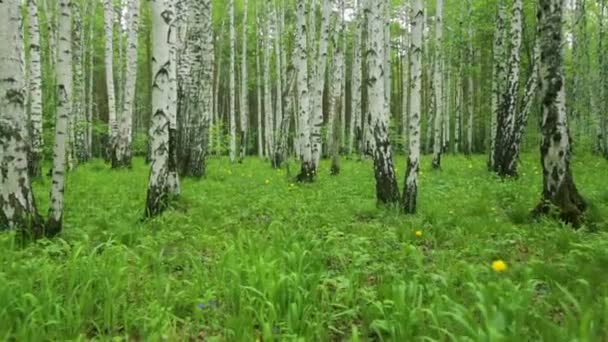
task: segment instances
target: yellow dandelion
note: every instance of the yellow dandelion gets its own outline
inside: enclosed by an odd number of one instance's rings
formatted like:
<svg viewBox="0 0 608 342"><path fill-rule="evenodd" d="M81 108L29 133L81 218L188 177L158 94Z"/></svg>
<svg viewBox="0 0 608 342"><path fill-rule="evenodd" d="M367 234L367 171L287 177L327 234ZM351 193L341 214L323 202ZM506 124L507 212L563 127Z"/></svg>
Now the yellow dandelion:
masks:
<svg viewBox="0 0 608 342"><path fill-rule="evenodd" d="M500 260L495 260L492 264L492 266L491 266L494 271L498 273L503 272L507 270L507 265L504 261L499 259Z"/></svg>
<svg viewBox="0 0 608 342"><path fill-rule="evenodd" d="M266 179L265 182L265 184L268 184L266 185L270 184L270 180L268 179Z"/></svg>
<svg viewBox="0 0 608 342"><path fill-rule="evenodd" d="M421 230L417 230L416 229L415 234L417 237L422 237L423 233Z"/></svg>

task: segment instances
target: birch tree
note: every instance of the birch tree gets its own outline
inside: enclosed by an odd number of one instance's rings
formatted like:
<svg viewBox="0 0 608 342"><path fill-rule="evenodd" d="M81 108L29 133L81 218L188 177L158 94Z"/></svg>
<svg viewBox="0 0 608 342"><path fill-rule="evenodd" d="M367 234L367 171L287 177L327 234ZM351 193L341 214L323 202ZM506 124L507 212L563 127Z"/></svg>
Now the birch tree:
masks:
<svg viewBox="0 0 608 342"><path fill-rule="evenodd" d="M272 56L272 47L270 39L271 32L273 32L272 21L268 17L264 19L263 46L263 53L262 57L263 69L264 108L264 125L265 141L264 145L266 153L265 156L270 156L274 150L274 118L271 82L271 69L270 64ZM269 11L271 4L269 0L265 5L265 9Z"/></svg>
<svg viewBox="0 0 608 342"><path fill-rule="evenodd" d="M380 204L396 204L399 200L399 192L394 169L391 146L388 134L389 128L388 124L389 116L389 110L385 90L384 76L386 77L384 68L385 48L383 36L385 15L386 1L381 0L368 3L369 31L370 35L368 53L368 67L369 73L367 82L368 88L370 124L368 128L371 138L367 149L373 155L376 184L376 191L377 199Z"/></svg>
<svg viewBox="0 0 608 342"><path fill-rule="evenodd" d="M443 82L442 40L443 38L443 0L437 0L436 8L435 44L434 81L436 112L435 110L434 131L433 156L432 167L438 170L441 166L442 142L442 128L444 123Z"/></svg>
<svg viewBox="0 0 608 342"><path fill-rule="evenodd" d="M124 99L122 106L122 114L120 118L120 123L113 149L112 160L112 168L131 167L131 140L132 132L133 110L137 72L137 57L139 18L139 0L129 0L127 12L127 26L128 32L126 52L126 75L123 89Z"/></svg>
<svg viewBox="0 0 608 342"><path fill-rule="evenodd" d="M421 115L422 81L422 21L424 17L424 13L423 0L414 0L413 7L413 16L411 24L412 37L410 50L411 86L409 104L410 108L409 113L409 154L406 172L403 199L403 210L409 214L415 214L417 207L418 177L420 161Z"/></svg>
<svg viewBox="0 0 608 342"><path fill-rule="evenodd" d="M43 149L44 145L43 132L43 115L42 77L41 60L40 32L39 23L37 0L28 0L29 22L29 51L30 55L29 72L29 85L30 107L29 118L31 126L29 130L31 145L31 152L28 163L29 169L29 173L31 177L39 177L41 174L41 165L43 158Z"/></svg>
<svg viewBox="0 0 608 342"><path fill-rule="evenodd" d="M114 12L112 0L104 0L104 20L105 42L105 69L107 93L108 105L108 129L109 147L111 148L116 138L118 128L117 125L117 117L115 91L114 81L113 58L113 34Z"/></svg>
<svg viewBox="0 0 608 342"><path fill-rule="evenodd" d="M172 112L175 108L171 103L174 99L172 94L174 90L171 79L175 77L171 50L174 43L171 26L175 16L173 0L150 0L152 23L152 36L153 40L152 63L153 89L152 98L152 119L150 133L150 141L152 153L151 167L146 204L146 217L155 216L163 212L167 207L171 192L170 175L170 129Z"/></svg>
<svg viewBox="0 0 608 342"><path fill-rule="evenodd" d="M323 94L325 87L327 60L329 41L329 35L331 16L331 4L329 0L322 0L321 11L321 28L319 40L319 46L315 60L315 64L313 68L313 94L311 98L312 106L312 129L311 133L312 145L312 151L314 166L314 170L318 169L322 151L322 142L321 129L323 125Z"/></svg>
<svg viewBox="0 0 608 342"><path fill-rule="evenodd" d="M31 182L28 172L28 150L25 99L25 78L21 13L21 0L5 0L0 3L0 12L4 15L0 23L0 230L9 230L22 229L29 233L38 234L42 226L41 219L38 214L31 186Z"/></svg>
<svg viewBox="0 0 608 342"><path fill-rule="evenodd" d="M67 154L68 134L70 115L72 112L71 104L72 96L72 31L71 0L59 0L59 14L60 18L58 26L58 48L56 72L57 84L57 105L55 131L55 140L53 150L53 158L52 181L48 222L46 228L46 234L52 236L60 232L62 228Z"/></svg>
<svg viewBox="0 0 608 342"><path fill-rule="evenodd" d="M363 139L361 110L362 104L361 94L362 90L362 57L361 53L362 27L361 28L362 22L361 7L358 3L355 8L356 14L355 23L353 44L351 96L351 120L349 146L348 150L351 155L353 154L353 145L360 153L363 149L361 145Z"/></svg>
<svg viewBox="0 0 608 342"><path fill-rule="evenodd" d="M241 80L240 103L240 130L239 135L240 157L241 161L245 158L247 151L247 142L248 122L249 112L248 107L249 103L248 84L247 45L248 39L247 35L248 21L248 0L244 0L244 11L242 39L241 66Z"/></svg>
<svg viewBox="0 0 608 342"><path fill-rule="evenodd" d="M541 56L540 63L542 107L542 124L541 161L543 169L543 188L541 202L535 210L535 214L547 214L552 206L557 207L563 220L577 226L582 223L582 213L586 210L587 204L579 193L574 181L571 168L571 153L570 136L566 106L566 100L561 52L563 37L562 28L563 4L562 0L541 0L538 12Z"/></svg>
<svg viewBox="0 0 608 342"><path fill-rule="evenodd" d="M496 132L498 128L497 119L502 98L501 94L506 83L507 76L506 69L506 51L504 44L506 39L505 14L505 7L504 0L498 0L495 31L494 33L493 54L492 94L491 110L490 147L489 166L490 170L494 170L494 162L496 143Z"/></svg>
<svg viewBox="0 0 608 342"><path fill-rule="evenodd" d="M512 176L516 176L516 165L517 161L511 159L508 152L508 148L514 139L519 88L520 58L520 50L522 42L522 16L523 6L521 0L514 0L513 5L513 10L511 22L511 51L508 64L508 76L505 91L502 95L502 100L499 105L497 115L497 130L495 136L496 140L494 154L494 171L503 177Z"/></svg>
<svg viewBox="0 0 608 342"><path fill-rule="evenodd" d="M467 76L467 93L466 97L467 107L467 148L466 152L469 156L473 153L474 113L474 94L473 65L474 58L473 41L473 31L472 20L469 20L468 29L468 56L469 66ZM471 18L473 13L473 9L472 0L467 0L468 13L468 17Z"/></svg>
<svg viewBox="0 0 608 342"><path fill-rule="evenodd" d="M344 28L343 15L342 17L343 0L339 0L339 7L340 17L336 22L336 26L333 32L332 42L333 48L333 79L331 84L330 105L330 110L327 130L328 134L327 142L329 146L329 150L331 157L331 175L337 175L340 171L339 158L341 129L340 125L343 121L341 113L343 108L342 101L343 96L344 70L344 53L341 38Z"/></svg>
<svg viewBox="0 0 608 342"><path fill-rule="evenodd" d="M296 66L297 82L298 102L297 106L298 110L299 132L298 131L299 148L301 159L301 171L297 178L301 182L311 182L314 180L315 168L312 154L310 121L310 96L308 88L308 61L307 38L307 23L308 13L305 1L297 1L296 5L297 9L296 18Z"/></svg>
<svg viewBox="0 0 608 342"><path fill-rule="evenodd" d="M235 16L234 0L229 0L230 32L230 42L229 87L230 106L229 111L230 144L229 151L230 161L235 163L236 157L236 84L235 64L236 50Z"/></svg>

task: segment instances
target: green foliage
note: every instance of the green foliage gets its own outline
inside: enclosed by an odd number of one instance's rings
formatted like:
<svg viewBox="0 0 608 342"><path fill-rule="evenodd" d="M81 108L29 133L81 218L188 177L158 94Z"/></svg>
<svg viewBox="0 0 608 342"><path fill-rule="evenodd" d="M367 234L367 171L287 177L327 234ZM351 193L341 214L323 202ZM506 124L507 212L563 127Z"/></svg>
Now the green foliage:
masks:
<svg viewBox="0 0 608 342"><path fill-rule="evenodd" d="M576 231L550 220L532 222L527 215L539 197L541 181L536 155L524 155L521 179L503 182L486 172L486 158L445 157L442 172L430 171L430 159L423 159L420 183L420 214L410 217L375 207L372 163L343 161L341 177L329 177L329 164L324 161L315 184L295 185L284 170L271 170L265 161L249 158L242 164L230 164L225 158L209 160L208 175L203 181L183 180L183 195L163 217L142 223L148 168L137 158L132 170L111 171L97 159L69 175L66 196L65 231L60 238L18 247L12 234L0 234L0 340L36 341L41 340L229 340L390 341L437 340L508 341L599 341L608 339L608 219L608 203L604 180L594 171L608 168L606 161L590 157L575 157L574 169L581 190L593 205L594 234L586 228ZM48 204L47 193L49 182L34 184L42 212ZM499 258L509 265L504 273L492 272L491 263ZM399 179L403 177L404 158L397 159Z"/></svg>

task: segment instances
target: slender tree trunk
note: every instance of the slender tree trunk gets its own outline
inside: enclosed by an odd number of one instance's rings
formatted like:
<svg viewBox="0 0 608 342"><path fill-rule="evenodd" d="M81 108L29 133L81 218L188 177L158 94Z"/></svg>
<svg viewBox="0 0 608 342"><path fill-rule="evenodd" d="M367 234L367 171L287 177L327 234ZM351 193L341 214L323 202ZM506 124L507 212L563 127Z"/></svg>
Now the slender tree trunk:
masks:
<svg viewBox="0 0 608 342"><path fill-rule="evenodd" d="M244 0L244 11L243 26L242 41L241 64L241 77L240 110L240 129L239 136L240 156L239 160L243 160L246 156L247 152L247 140L248 124L249 112L248 108L249 104L248 81L247 56L247 45L248 39L247 35L248 21L248 0Z"/></svg>
<svg viewBox="0 0 608 342"><path fill-rule="evenodd" d="M282 81L283 75L281 75L283 68L281 55L284 54L281 48L281 40L280 42L281 33L279 30L279 25L278 10L275 5L270 12L271 20L274 31L278 33L274 39L275 61L276 69L279 73L276 78L276 118L274 121L273 148L270 155L271 163L272 165L276 164L272 160L277 153L278 146L281 133L281 127L283 120L283 88Z"/></svg>
<svg viewBox="0 0 608 342"><path fill-rule="evenodd" d="M72 31L71 22L71 0L60 0L59 5L59 13L60 17L58 29L59 37L57 61L56 71L57 75L57 99L58 97L55 132L55 141L53 151L52 187L51 188L49 214L46 234L53 236L59 233L62 229L65 181L67 154L68 133L71 110L72 90L72 40L71 35Z"/></svg>
<svg viewBox="0 0 608 342"><path fill-rule="evenodd" d="M264 86L264 112L265 152L266 150L265 156L270 157L274 150L274 116L271 83L271 74L270 63L272 56L272 46L270 40L270 36L272 21L266 18L264 25L264 35L263 39L264 49L263 58ZM267 1L268 2L265 6L265 10L270 10L271 2Z"/></svg>
<svg viewBox="0 0 608 342"><path fill-rule="evenodd" d="M331 4L329 0L322 0L322 8L321 29L319 41L319 47L313 74L314 86L313 91L313 95L311 99L312 105L312 130L311 134L312 144L312 152L315 172L318 169L322 151L322 142L321 129L323 125L323 94L325 87L326 72L329 38L329 34L331 15Z"/></svg>
<svg viewBox="0 0 608 342"><path fill-rule="evenodd" d="M307 19L308 13L305 0L296 2L297 11L296 32L296 65L298 98L299 142L299 148L301 155L301 171L297 178L301 182L311 182L314 180L315 170L312 153L311 138L311 128L309 123L310 117L310 96L308 88L308 60L307 37Z"/></svg>
<svg viewBox="0 0 608 342"><path fill-rule="evenodd" d="M28 172L28 165L27 118L25 104L25 79L21 11L21 0L5 0L0 3L0 12L4 15L0 23L0 230L12 230L21 229L27 234L38 236L42 233L42 220L38 214L31 186L31 182Z"/></svg>
<svg viewBox="0 0 608 342"><path fill-rule="evenodd" d="M360 5L358 5L356 9L356 20L353 45L352 83L351 86L351 124L349 154L353 154L353 144L357 149L361 154L363 150L363 137L362 112L362 101L361 97L362 91L362 57L361 53L362 33L362 17Z"/></svg>
<svg viewBox="0 0 608 342"><path fill-rule="evenodd" d="M582 223L582 214L587 206L585 201L579 193L574 181L570 164L571 155L570 136L566 107L566 101L561 53L563 4L561 0L541 0L538 13L540 37L541 63L540 67L542 100L543 107L542 116L542 127L541 160L543 168L543 189L541 202L534 212L538 214L547 214L552 204L559 209L561 217L564 221L571 223L576 227Z"/></svg>
<svg viewBox="0 0 608 342"><path fill-rule="evenodd" d="M263 126L262 121L264 117L262 110L262 94L263 90L262 83L262 70L260 64L260 56L261 52L259 47L261 43L257 42L256 45L256 75L257 75L256 79L257 83L256 87L257 103L257 109L256 113L257 117L257 132L258 154L259 159L264 157L264 141ZM258 27L260 23L260 21L258 17Z"/></svg>
<svg viewBox="0 0 608 342"><path fill-rule="evenodd" d="M133 110L135 95L135 91L137 72L137 57L139 18L139 0L130 0L127 14L128 18L127 22L128 34L126 52L127 57L126 66L127 64L125 82L123 88L123 101L122 114L120 120L120 124L112 156L112 168L131 167L131 142L132 132Z"/></svg>
<svg viewBox="0 0 608 342"><path fill-rule="evenodd" d="M36 0L28 0L29 18L29 49L30 55L29 74L30 113L29 117L31 125L30 129L31 151L29 162L29 173L31 177L40 177L41 173L41 165L43 158L43 149L44 145L43 134L43 118L42 114L43 108L41 58L40 36L38 12L38 8Z"/></svg>
<svg viewBox="0 0 608 342"><path fill-rule="evenodd" d="M599 74L599 95L598 99L599 107L597 113L598 116L597 121L598 125L596 133L603 156L608 160L608 61L606 58L605 43L606 45L606 10L606 0L600 0L599 9L598 28L598 53L599 61L598 65L600 69Z"/></svg>
<svg viewBox="0 0 608 342"><path fill-rule="evenodd" d="M285 104L285 114L282 118L277 136L277 145L272 160L272 164L273 168L281 168L284 162L287 158L288 143L288 139L293 110L292 105L292 91L295 85L295 69L293 63L287 69L286 81L285 86L281 93ZM295 53L293 58L295 59Z"/></svg>
<svg viewBox="0 0 608 342"><path fill-rule="evenodd" d="M441 169L442 139L442 129L444 122L443 86L443 59L442 54L443 20L443 0L437 0L436 14L435 41L435 57L434 80L436 111L434 125L433 159L432 164L433 169Z"/></svg>
<svg viewBox="0 0 608 342"><path fill-rule="evenodd" d="M377 203L390 205L398 203L400 197L395 174L389 134L389 110L385 90L384 78L386 74L384 68L385 47L383 38L386 1L380 0L368 4L369 10L370 45L368 51L368 62L369 76L367 81L369 98L370 123L369 128L371 137L368 149L373 155L376 184Z"/></svg>
<svg viewBox="0 0 608 342"><path fill-rule="evenodd" d="M507 77L506 62L506 54L507 50L504 45L506 39L505 14L505 7L504 0L499 0L497 9L496 24L494 35L493 56L492 92L491 115L491 129L490 144L489 169L494 171L495 161L496 140L498 125L497 121L499 111L501 104L503 90L506 84Z"/></svg>
<svg viewBox="0 0 608 342"><path fill-rule="evenodd" d="M93 94L94 77L95 73L94 67L95 51L93 42L94 40L94 30L95 26L92 21L89 25L89 67L88 90L87 115L86 120L86 130L87 134L86 139L86 160L90 159L92 155L93 135L93 127L94 123L93 118L94 98ZM91 18L94 18L96 14L96 4L91 4Z"/></svg>
<svg viewBox="0 0 608 342"><path fill-rule="evenodd" d="M175 17L175 9L173 0L151 0L152 34L153 39L152 74L153 89L152 98L152 120L150 142L152 150L151 170L148 188L146 207L146 216L151 217L160 214L167 208L170 195L170 134L171 116L175 114L169 113L176 108L170 103L175 99L171 94L174 90L171 79L175 77L175 68L171 50L174 43L171 25Z"/></svg>
<svg viewBox="0 0 608 342"><path fill-rule="evenodd" d="M473 142L474 126L474 88L473 71L472 69L474 65L473 36L473 31L472 20L469 20L468 33L468 53L469 69L467 73L467 92L465 96L467 104L467 147L466 154L471 155L474 150ZM472 0L467 0L467 4L469 13L468 17L471 18L473 10L472 4Z"/></svg>
<svg viewBox="0 0 608 342"><path fill-rule="evenodd" d="M505 90L500 101L497 113L497 120L498 128L495 135L496 139L494 155L494 171L502 177L513 177L517 176L517 160L513 160L509 150L512 145L515 138L516 122L516 116L519 88L520 56L520 51L522 40L522 29L523 5L521 0L514 0L511 27L511 53L509 59L509 71Z"/></svg>
<svg viewBox="0 0 608 342"><path fill-rule="evenodd" d="M111 148L116 138L117 130L116 103L114 82L113 59L113 19L114 13L112 0L104 0L105 40L105 68L107 92L108 104L108 124L109 130L108 134L109 144L108 148ZM111 156L108 152L107 157Z"/></svg>
<svg viewBox="0 0 608 342"><path fill-rule="evenodd" d="M341 122L343 122L341 114L342 108L342 98L343 94L342 90L344 81L344 53L341 38L344 29L342 17L336 23L336 28L334 29L333 38L333 78L331 85L330 106L330 116L328 122L328 129L329 137L327 140L332 161L331 166L331 175L338 175L340 171L339 155L340 149L340 142ZM342 1L340 1L340 7L339 11L341 14Z"/></svg>
<svg viewBox="0 0 608 342"><path fill-rule="evenodd" d="M230 161L235 163L236 159L236 86L235 62L236 54L236 43L235 20L235 9L234 0L229 0L230 32L230 43L229 88L230 105L229 112L229 124L230 134L229 153Z"/></svg>
<svg viewBox="0 0 608 342"><path fill-rule="evenodd" d="M413 7L413 19L411 25L412 37L410 51L411 55L410 60L410 67L412 75L411 89L409 103L410 108L409 113L409 154L405 181L403 201L403 210L409 214L415 214L417 207L418 178L420 159L421 108L422 88L422 38L423 32L422 21L424 17L423 0L414 0Z"/></svg>

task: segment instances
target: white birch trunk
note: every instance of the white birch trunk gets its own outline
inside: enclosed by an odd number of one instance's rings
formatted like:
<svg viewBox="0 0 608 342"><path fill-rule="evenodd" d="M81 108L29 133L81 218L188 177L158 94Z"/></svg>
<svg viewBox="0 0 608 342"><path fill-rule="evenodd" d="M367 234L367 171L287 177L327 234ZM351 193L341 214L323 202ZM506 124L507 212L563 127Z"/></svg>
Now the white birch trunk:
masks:
<svg viewBox="0 0 608 342"><path fill-rule="evenodd" d="M174 96L170 94L174 91L171 78L175 78L175 69L171 51L173 43L171 31L171 26L175 16L173 0L150 0L151 9L153 46L152 57L152 122L150 132L150 141L152 152L150 177L148 187L146 207L146 213L148 217L155 216L163 212L167 207L170 195L170 127L173 114L170 112L175 109L172 103Z"/></svg>
<svg viewBox="0 0 608 342"><path fill-rule="evenodd" d="M247 54L247 47L248 39L247 35L248 29L248 0L244 0L244 11L243 26L242 41L241 64L241 82L240 105L240 160L244 159L247 153L247 141L249 110L249 100Z"/></svg>
<svg viewBox="0 0 608 342"><path fill-rule="evenodd" d="M32 177L39 177L41 174L41 164L43 157L43 149L44 145L43 132L43 118L42 113L43 107L42 84L41 54L38 9L36 0L28 0L29 20L29 51L30 53L29 76L30 113L29 117L31 124L30 134L31 146L31 154L29 160L29 172Z"/></svg>
<svg viewBox="0 0 608 342"><path fill-rule="evenodd" d="M541 50L541 63L540 67L542 102L543 106L542 115L542 131L541 158L543 169L543 190L541 203L536 210L536 214L547 214L552 204L560 210L562 219L578 227L582 222L582 213L586 208L586 203L579 193L574 182L570 165L571 154L570 137L566 106L566 100L561 53L563 4L561 0L541 0L538 13Z"/></svg>
<svg viewBox="0 0 608 342"><path fill-rule="evenodd" d="M513 5L513 12L511 22L511 51L508 64L508 76L502 99L499 103L497 114L497 126L493 168L501 177L513 177L517 175L516 165L517 161L512 159L517 156L511 155L511 147L515 138L516 122L516 117L519 89L520 55L520 51L522 40L522 31L523 5L521 0L514 0Z"/></svg>
<svg viewBox="0 0 608 342"><path fill-rule="evenodd" d="M362 145L363 138L362 123L362 101L361 97L362 89L362 57L361 53L362 27L362 15L360 6L357 6L356 10L357 14L355 27L353 47L352 81L351 88L351 127L350 134L351 138L349 142L349 154L353 154L353 146L356 146L360 154L363 150Z"/></svg>
<svg viewBox="0 0 608 342"><path fill-rule="evenodd" d="M422 21L424 17L424 13L423 0L414 0L413 7L413 19L411 25L412 33L411 46L409 50L411 54L410 60L411 78L411 89L409 103L410 108L409 113L409 154L405 180L403 199L403 210L409 214L414 214L417 208L418 176L420 164L421 112L422 84L422 38L423 32Z"/></svg>
<svg viewBox="0 0 608 342"><path fill-rule="evenodd" d="M312 99L312 125L311 129L312 151L314 166L314 170L318 169L322 151L322 142L321 129L323 125L323 94L325 86L325 82L329 39L329 34L331 15L331 4L329 0L322 0L322 9L321 28L318 53L314 61L316 61L313 74L314 85Z"/></svg>
<svg viewBox="0 0 608 342"><path fill-rule="evenodd" d="M386 0L380 0L368 3L369 9L369 30L368 65L369 75L367 80L370 118L370 124L368 128L370 136L367 149L373 155L376 184L376 195L378 203L390 205L398 203L400 197L395 174L391 146L389 136L389 107L387 101L385 89L385 56L384 33Z"/></svg>
<svg viewBox="0 0 608 342"><path fill-rule="evenodd" d="M468 60L470 64L467 76L467 92L466 96L467 102L467 148L466 152L470 156L473 152L474 109L474 85L472 68L474 64L473 37L473 31L472 20L469 20L468 29ZM472 4L472 0L467 0L467 4L469 13L468 17L471 18L473 10Z"/></svg>
<svg viewBox="0 0 608 342"><path fill-rule="evenodd" d="M37 235L41 225L41 221L38 215L28 173L28 145L27 118L25 104L25 77L21 12L21 0L5 0L0 3L0 12L4 15L0 23L0 170L0 231L7 229L11 230L22 229L26 232Z"/></svg>
<svg viewBox="0 0 608 342"><path fill-rule="evenodd" d="M59 14L60 18L58 28L58 48L56 72L57 82L57 107L55 133L55 139L53 151L52 188L51 188L49 214L47 226L47 234L54 235L61 231L63 214L65 181L67 154L68 133L71 110L72 90L72 56L71 52L72 36L71 0L60 0L59 5Z"/></svg>
<svg viewBox="0 0 608 342"><path fill-rule="evenodd" d="M229 144L229 155L231 163L236 161L236 86L235 62L236 52L235 13L234 4L234 0L229 0L230 31L230 47L229 94L230 99L229 118L230 141Z"/></svg>
<svg viewBox="0 0 608 342"><path fill-rule="evenodd" d="M110 149L116 139L117 129L117 123L116 102L114 81L113 58L113 19L114 13L112 0L104 0L104 14L105 46L105 69L108 104L108 130L109 147Z"/></svg>
<svg viewBox="0 0 608 342"><path fill-rule="evenodd" d="M283 119L283 95L282 97L283 89L282 80L283 76L282 57L281 57L284 53L281 47L281 33L279 29L278 9L273 6L270 15L272 19L275 35L274 40L275 59L276 69L279 74L276 79L276 95L275 99L276 103L276 117L274 121L273 148L270 156L271 160L275 154L276 156L278 145L278 140L280 139L281 131L281 126Z"/></svg>
<svg viewBox="0 0 608 342"><path fill-rule="evenodd" d="M259 47L260 43L258 42L256 45L256 76L257 83L256 87L257 103L257 109L256 113L257 117L257 131L258 153L259 158L264 158L264 142L263 125L262 121L264 117L262 109L262 95L263 91L262 80L262 70L260 64L260 56L261 52ZM258 22L259 25L259 19Z"/></svg>
<svg viewBox="0 0 608 342"><path fill-rule="evenodd" d="M441 168L442 140L442 129L444 122L443 91L443 63L442 50L443 28L443 0L437 0L436 7L436 13L435 17L436 21L435 32L435 42L434 77L435 101L436 107L434 123L434 133L433 156L432 166L435 170Z"/></svg>
<svg viewBox="0 0 608 342"><path fill-rule="evenodd" d="M491 106L491 123L489 169L493 170L495 163L494 158L495 154L497 129L498 111L500 107L502 91L506 83L507 74L506 73L506 50L504 45L506 40L505 15L505 7L504 0L499 0L496 19L496 25L494 34L493 57L492 93Z"/></svg>
<svg viewBox="0 0 608 342"><path fill-rule="evenodd" d="M126 51L126 73L125 82L123 88L123 100L122 113L112 156L112 168L131 167L131 147L133 108L135 97L135 91L137 72L137 57L139 18L139 0L129 0L127 14L127 25L128 33Z"/></svg>
<svg viewBox="0 0 608 342"><path fill-rule="evenodd" d="M328 151L332 158L331 175L338 175L340 171L339 160L340 142L341 123L343 122L342 115L343 104L342 106L344 75L344 52L341 40L344 26L341 17L336 22L336 26L333 31L332 44L333 42L333 73L331 85L331 90L329 108L330 108L327 132L327 137ZM342 1L339 1L340 12L341 14Z"/></svg>
<svg viewBox="0 0 608 342"><path fill-rule="evenodd" d="M312 153L311 138L310 115L310 96L308 88L308 59L307 36L307 10L305 1L297 1L296 5L297 9L296 32L296 66L297 80L298 102L298 117L299 123L298 127L299 149L301 156L301 171L298 177L299 182L311 182L314 180L315 170Z"/></svg>

